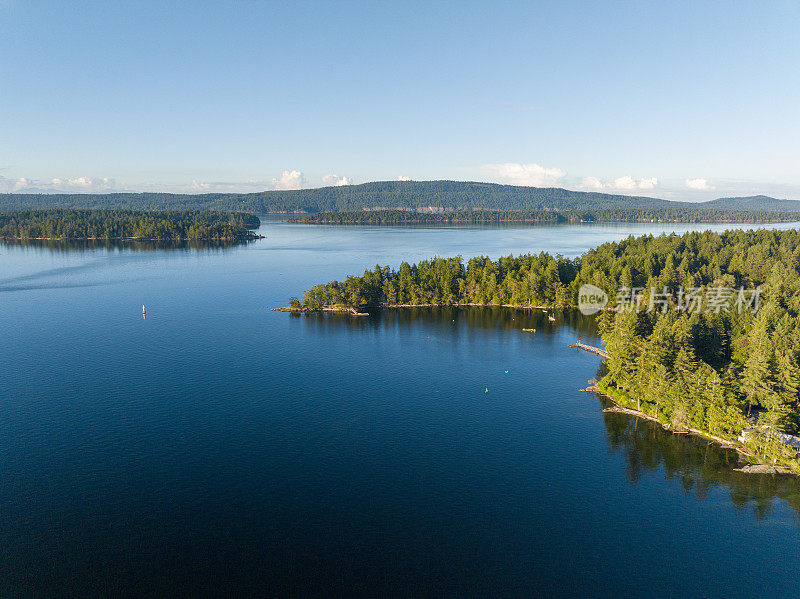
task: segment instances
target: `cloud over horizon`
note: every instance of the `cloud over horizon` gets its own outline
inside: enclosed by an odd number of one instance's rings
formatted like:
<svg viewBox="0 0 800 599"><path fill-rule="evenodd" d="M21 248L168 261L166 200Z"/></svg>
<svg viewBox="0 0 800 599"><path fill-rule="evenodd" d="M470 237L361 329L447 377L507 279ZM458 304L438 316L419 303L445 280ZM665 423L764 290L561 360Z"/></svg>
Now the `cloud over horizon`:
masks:
<svg viewBox="0 0 800 599"><path fill-rule="evenodd" d="M481 169L499 182L513 185L543 187L553 187L566 176L567 172L557 168L546 167L533 163L504 163L500 164L486 164Z"/></svg>
<svg viewBox="0 0 800 599"><path fill-rule="evenodd" d="M603 190L626 191L651 190L658 186L659 183L657 177L635 179L629 175L625 175L617 178L611 181L602 181L597 177L591 176L583 178L582 182L579 188L584 190L597 191Z"/></svg>
<svg viewBox="0 0 800 599"><path fill-rule="evenodd" d="M340 177L336 174L330 174L323 177L322 180L325 185L332 186L344 186L352 184L352 179L345 176Z"/></svg>
<svg viewBox="0 0 800 599"><path fill-rule="evenodd" d="M295 190L302 189L304 182L304 176L302 172L297 170L284 170L279 178L271 178L272 189L279 190Z"/></svg>
<svg viewBox="0 0 800 599"><path fill-rule="evenodd" d="M699 191L706 191L713 190L714 186L708 184L707 180L704 178L687 179L685 181L685 186L689 189Z"/></svg>
<svg viewBox="0 0 800 599"><path fill-rule="evenodd" d="M296 170L283 170L280 177L274 177L268 180L257 179L235 182L224 182L220 181L208 182L194 180L189 188L188 193L255 193L273 190L298 190L303 188L305 184L305 177L302 171ZM185 186L172 186L172 191L176 193L186 193ZM157 184L149 187L158 188Z"/></svg>
<svg viewBox="0 0 800 599"><path fill-rule="evenodd" d="M274 177L268 180L258 179L243 181L216 181L192 180L191 184L144 183L134 186L118 185L114 179L109 177L98 178L85 176L66 178L59 177L43 180L24 177L10 178L0 175L0 193L83 193L136 192L197 193L253 193L271 190L291 190L302 189L305 184L305 178L302 172L297 170L284 170L280 177ZM346 177L337 179L337 185L350 184L351 180Z"/></svg>
<svg viewBox="0 0 800 599"><path fill-rule="evenodd" d="M56 193L60 192L71 193L98 193L116 190L116 183L114 179L109 177L95 178L85 176L72 178L54 178L47 180L36 180L24 177L16 178L8 178L0 175L0 192L7 193L30 192Z"/></svg>

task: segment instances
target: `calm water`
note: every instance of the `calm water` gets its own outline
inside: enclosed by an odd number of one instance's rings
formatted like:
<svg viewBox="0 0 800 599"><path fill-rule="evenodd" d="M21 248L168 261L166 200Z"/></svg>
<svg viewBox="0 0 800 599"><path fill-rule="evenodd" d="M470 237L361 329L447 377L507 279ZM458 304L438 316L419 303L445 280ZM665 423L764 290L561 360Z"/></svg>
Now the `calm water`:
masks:
<svg viewBox="0 0 800 599"><path fill-rule="evenodd" d="M165 249L0 245L0 595L224 595L232 592L287 596L528 596L533 595L795 597L800 586L800 483L794 479L733 473L734 456L702 441L670 434L624 415L603 413L599 399L577 391L598 371L599 358L566 347L578 337L596 341L592 320L563 315L553 325L541 314L496 309L389 311L364 319L329 314L298 317L267 311L313 284L372 267L440 255L497 255L545 250L572 256L601 242L635 234L693 227L638 225L413 229L298 226L269 221L261 229L268 238L242 247ZM518 330L534 326L535 336Z"/></svg>

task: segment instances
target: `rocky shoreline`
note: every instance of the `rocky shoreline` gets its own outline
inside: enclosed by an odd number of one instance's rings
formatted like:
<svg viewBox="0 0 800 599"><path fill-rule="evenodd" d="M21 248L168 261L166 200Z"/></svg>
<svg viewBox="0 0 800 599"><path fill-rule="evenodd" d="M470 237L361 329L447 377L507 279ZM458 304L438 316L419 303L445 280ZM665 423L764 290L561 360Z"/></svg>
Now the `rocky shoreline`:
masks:
<svg viewBox="0 0 800 599"><path fill-rule="evenodd" d="M622 406L616 402L612 396L601 391L597 385L589 381L591 385L579 391L587 392L606 399L614 405L603 410L605 412L623 413L659 424L665 430L675 434L689 434L703 438L729 449L733 449L745 460L753 460L757 457L748 451L744 444L713 435L707 432L690 427L675 427L662 422L655 417L639 410ZM739 472L755 474L778 474L796 476L800 476L800 473L794 471L775 464L767 464L755 462L744 465L740 468L733 469Z"/></svg>

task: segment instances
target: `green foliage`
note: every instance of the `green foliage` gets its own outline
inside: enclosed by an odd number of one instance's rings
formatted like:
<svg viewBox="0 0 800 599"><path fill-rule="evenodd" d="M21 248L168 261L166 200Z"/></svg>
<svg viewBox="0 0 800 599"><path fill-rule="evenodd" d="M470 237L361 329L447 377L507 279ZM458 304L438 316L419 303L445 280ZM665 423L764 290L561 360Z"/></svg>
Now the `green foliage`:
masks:
<svg viewBox="0 0 800 599"><path fill-rule="evenodd" d="M535 256L505 257L495 262L486 257L472 258L464 265L460 257L448 258L435 258L413 265L403 262L397 270L378 266L359 277L348 276L344 283L336 281L315 286L303 294L305 307L316 309L327 306L432 305L473 304L488 305L553 305L570 301L571 292L563 285L574 276L577 268L575 262L559 256L555 257L542 253Z"/></svg>
<svg viewBox="0 0 800 599"><path fill-rule="evenodd" d="M90 210L52 209L47 210L13 211L0 214L0 238L27 239L135 239L158 240L229 240L245 238L252 235L248 229L259 226L260 220L251 214L204 211L168 211L158 212L127 210Z"/></svg>

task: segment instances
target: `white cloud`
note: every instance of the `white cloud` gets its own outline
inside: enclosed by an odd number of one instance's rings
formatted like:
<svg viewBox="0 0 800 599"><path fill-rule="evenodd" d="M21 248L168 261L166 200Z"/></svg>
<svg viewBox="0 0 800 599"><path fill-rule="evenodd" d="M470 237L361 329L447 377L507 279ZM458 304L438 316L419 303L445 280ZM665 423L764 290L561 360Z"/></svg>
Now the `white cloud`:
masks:
<svg viewBox="0 0 800 599"><path fill-rule="evenodd" d="M654 177L635 179L628 175L614 179L613 181L605 182L594 176L586 177L582 180L581 189L592 190L609 190L624 191L651 190L658 186L658 179Z"/></svg>
<svg viewBox="0 0 800 599"><path fill-rule="evenodd" d="M351 179L345 176L340 177L336 174L331 174L323 177L322 180L326 185L331 186L344 186L353 184Z"/></svg>
<svg viewBox="0 0 800 599"><path fill-rule="evenodd" d="M302 189L304 178L302 172L295 170L290 171L288 170L284 170L280 178L272 178L271 181L272 188L276 190L293 190Z"/></svg>
<svg viewBox="0 0 800 599"><path fill-rule="evenodd" d="M658 179L656 177L640 179L638 185L639 189L648 190L653 189L658 186Z"/></svg>
<svg viewBox="0 0 800 599"><path fill-rule="evenodd" d="M280 177L274 177L269 180L257 179L230 182L222 181L203 181L193 180L191 186L179 185L167 186L155 184L145 186L150 190L161 191L167 188L174 193L255 193L267 190L293 190L302 189L305 183L305 177L301 171L293 170L284 170Z"/></svg>
<svg viewBox="0 0 800 599"><path fill-rule="evenodd" d="M636 181L630 176L626 176L615 178L611 183L607 184L607 187L620 190L635 190L637 187Z"/></svg>
<svg viewBox="0 0 800 599"><path fill-rule="evenodd" d="M272 184L268 181L260 180L252 180L241 182L225 182L219 181L213 182L209 182L193 180L190 186L181 185L175 186L160 186L155 184L146 186L154 191L162 191L169 187L170 191L178 193L254 193L270 189Z"/></svg>
<svg viewBox="0 0 800 599"><path fill-rule="evenodd" d="M600 190L604 189L605 185L601 180L596 177L591 176L583 179L582 184L579 186L584 189L595 190Z"/></svg>
<svg viewBox="0 0 800 599"><path fill-rule="evenodd" d="M503 183L526 186L546 187L553 186L561 179L566 176L566 172L560 169L543 167L534 163L527 164L515 163L505 163L501 164L490 164L484 165L483 170L490 174L493 178Z"/></svg>
<svg viewBox="0 0 800 599"><path fill-rule="evenodd" d="M52 178L50 184L53 190L72 192L85 193L107 191L111 190L115 188L115 182L113 179L106 177L99 179L90 177L65 178Z"/></svg>
<svg viewBox="0 0 800 599"><path fill-rule="evenodd" d="M399 181L411 181L411 177L409 176L400 175L397 179Z"/></svg>
<svg viewBox="0 0 800 599"><path fill-rule="evenodd" d="M279 178L273 178L269 180L255 179L234 182L194 180L190 184L178 183L144 183L131 187L118 185L113 178L105 177L100 178L86 177L61 178L57 177L46 180L36 180L23 177L17 178L8 178L0 175L0 193L94 193L128 191L147 191L181 193L251 193L269 190L301 189L305 182L302 172L295 170L284 170ZM352 182L346 176L338 180L339 186Z"/></svg>
<svg viewBox="0 0 800 599"><path fill-rule="evenodd" d="M212 191L212 184L205 182L199 182L196 180L192 180L192 188L196 190L201 193Z"/></svg>
<svg viewBox="0 0 800 599"><path fill-rule="evenodd" d="M5 193L12 193L20 191L31 186L32 185L32 181L26 178L19 178L13 179L0 176L0 192Z"/></svg>
<svg viewBox="0 0 800 599"><path fill-rule="evenodd" d="M713 190L714 186L708 184L707 180L704 178L698 178L694 179L686 179L685 184L688 189L703 191Z"/></svg>
<svg viewBox="0 0 800 599"><path fill-rule="evenodd" d="M114 179L106 177L102 178L83 177L69 178L53 178L48 181L41 181L22 177L14 179L0 176L0 192L9 193L56 193L60 192L75 193L92 193L112 191L117 188Z"/></svg>

